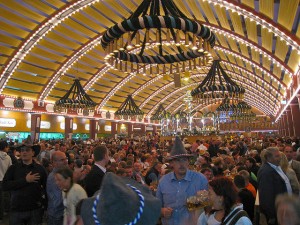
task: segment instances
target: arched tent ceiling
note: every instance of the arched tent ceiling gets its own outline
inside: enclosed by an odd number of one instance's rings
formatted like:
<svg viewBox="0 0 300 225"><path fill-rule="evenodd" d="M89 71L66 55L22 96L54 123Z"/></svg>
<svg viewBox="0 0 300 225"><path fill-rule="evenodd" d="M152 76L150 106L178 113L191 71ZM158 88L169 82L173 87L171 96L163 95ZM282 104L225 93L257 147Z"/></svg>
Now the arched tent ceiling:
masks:
<svg viewBox="0 0 300 225"><path fill-rule="evenodd" d="M141 0L70 0L12 1L0 0L1 17L0 26L0 94L18 97L54 102L64 95L72 84L75 77L80 79L82 84L87 92L98 105L98 109L116 111L128 94L132 94L137 104L149 115L154 112L161 102L171 112L181 108L186 91L195 88L203 79L210 68L204 67L193 73L189 81L183 84L182 88L174 88L173 77L164 77L160 75L146 76L129 74L125 74L107 67L104 61L105 54L100 44L100 39L107 28L128 18L141 2ZM287 89L291 86L292 78L299 70L300 55L299 0L210 0L174 0L178 7L190 18L197 20L207 26L216 34L217 40L216 45L213 51L213 56L222 60L221 65L234 80L246 88L245 101L265 114L275 116L278 112L281 100L286 96ZM205 106L195 106L201 109Z"/></svg>

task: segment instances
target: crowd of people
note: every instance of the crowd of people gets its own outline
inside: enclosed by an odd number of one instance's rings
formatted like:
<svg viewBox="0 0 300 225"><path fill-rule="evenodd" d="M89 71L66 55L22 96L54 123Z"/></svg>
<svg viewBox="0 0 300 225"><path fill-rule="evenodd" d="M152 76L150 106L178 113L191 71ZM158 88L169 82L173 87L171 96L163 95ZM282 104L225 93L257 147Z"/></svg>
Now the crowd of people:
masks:
<svg viewBox="0 0 300 225"><path fill-rule="evenodd" d="M116 225L121 224L204 225L235 224L242 225L259 224L259 219L255 211L256 205L265 217L267 224L294 225L300 224L299 200L300 162L300 140L295 138L250 138L241 136L229 137L217 137L190 142L187 138L176 136L169 140L162 140L158 134L150 135L132 138L106 138L95 140L41 140L35 144L28 139L19 144L9 140L0 140L0 221L7 212L10 225L29 224L36 225L44 223L51 225L96 224ZM188 207L187 201L191 196L198 200L194 210ZM205 205L202 196L206 196ZM9 203L4 203L9 197Z"/></svg>

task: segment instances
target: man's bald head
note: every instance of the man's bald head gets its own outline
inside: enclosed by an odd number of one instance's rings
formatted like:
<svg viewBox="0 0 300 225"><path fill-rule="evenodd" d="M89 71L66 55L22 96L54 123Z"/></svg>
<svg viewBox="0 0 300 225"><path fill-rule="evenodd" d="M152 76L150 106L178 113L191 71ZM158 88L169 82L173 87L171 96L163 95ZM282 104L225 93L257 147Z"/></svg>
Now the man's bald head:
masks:
<svg viewBox="0 0 300 225"><path fill-rule="evenodd" d="M52 155L52 163L54 168L59 168L64 166L67 165L68 161L65 153L60 151L55 151Z"/></svg>

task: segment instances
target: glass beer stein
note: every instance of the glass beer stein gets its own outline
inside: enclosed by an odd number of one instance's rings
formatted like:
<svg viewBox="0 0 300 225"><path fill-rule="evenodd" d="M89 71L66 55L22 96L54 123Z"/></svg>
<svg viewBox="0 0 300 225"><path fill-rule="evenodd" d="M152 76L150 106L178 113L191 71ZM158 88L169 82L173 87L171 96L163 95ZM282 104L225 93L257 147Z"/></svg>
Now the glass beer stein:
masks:
<svg viewBox="0 0 300 225"><path fill-rule="evenodd" d="M188 197L186 201L188 210L190 211L195 210L199 208L203 208L207 206L211 206L212 204L210 200L208 195L208 191L204 190L197 192L197 195Z"/></svg>

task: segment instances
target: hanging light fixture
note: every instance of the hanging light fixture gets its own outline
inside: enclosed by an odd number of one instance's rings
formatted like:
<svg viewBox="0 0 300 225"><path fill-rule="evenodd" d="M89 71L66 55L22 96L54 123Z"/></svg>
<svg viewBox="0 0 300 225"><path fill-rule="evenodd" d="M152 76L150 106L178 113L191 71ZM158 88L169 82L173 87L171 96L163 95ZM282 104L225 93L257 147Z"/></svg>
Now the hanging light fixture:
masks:
<svg viewBox="0 0 300 225"><path fill-rule="evenodd" d="M237 121L235 120L249 122L255 119L256 118L256 114L251 111L249 112L236 112L230 115L230 120Z"/></svg>
<svg viewBox="0 0 300 225"><path fill-rule="evenodd" d="M237 108L235 104L230 102L230 100L228 96L225 96L225 97L222 101L220 105L216 108L216 112L219 118L222 113L223 115L224 116L229 116L236 111L236 107Z"/></svg>
<svg viewBox="0 0 300 225"><path fill-rule="evenodd" d="M237 84L228 76L224 70L220 65L220 60L214 60L212 65L207 75L197 88L191 91L191 95L199 102L197 103L202 103L208 104L217 103L217 99L222 98L229 98L233 102L237 102L243 99L244 93L245 93L245 89Z"/></svg>
<svg viewBox="0 0 300 225"><path fill-rule="evenodd" d="M131 95L128 95L128 96L115 113L116 116L120 116L125 119L127 119L136 116L142 118L144 114L145 113L141 110L139 108L134 101Z"/></svg>
<svg viewBox="0 0 300 225"><path fill-rule="evenodd" d="M74 79L74 83L73 84L69 90L62 98L55 102L55 111L60 111L58 112L69 110L67 109L74 110L83 110L83 115L88 115L89 111L93 111L96 105L96 104L89 96L84 90L80 83L79 79Z"/></svg>
<svg viewBox="0 0 300 225"><path fill-rule="evenodd" d="M126 73L140 73L145 75L160 74L168 74L179 73L193 70L200 66L206 65L212 61L212 57L209 50L214 47L215 41L215 36L210 29L196 21L188 18L176 5L173 0L143 0L136 10L129 18L109 28L104 34L101 40L101 46L105 49L106 57L105 55L106 64L113 68Z"/></svg>
<svg viewBox="0 0 300 225"><path fill-rule="evenodd" d="M165 109L162 104L160 104L156 111L150 119L153 120L158 120L169 119L171 116L171 114L165 110Z"/></svg>
<svg viewBox="0 0 300 225"><path fill-rule="evenodd" d="M234 113L231 114L230 117L231 120L237 120L244 121L248 122L252 120L256 117L256 114L251 111L252 107L245 102L245 101L241 101L236 105Z"/></svg>
<svg viewBox="0 0 300 225"><path fill-rule="evenodd" d="M243 113L248 113L250 112L252 107L247 103L244 101L240 101L236 106L236 111Z"/></svg>

